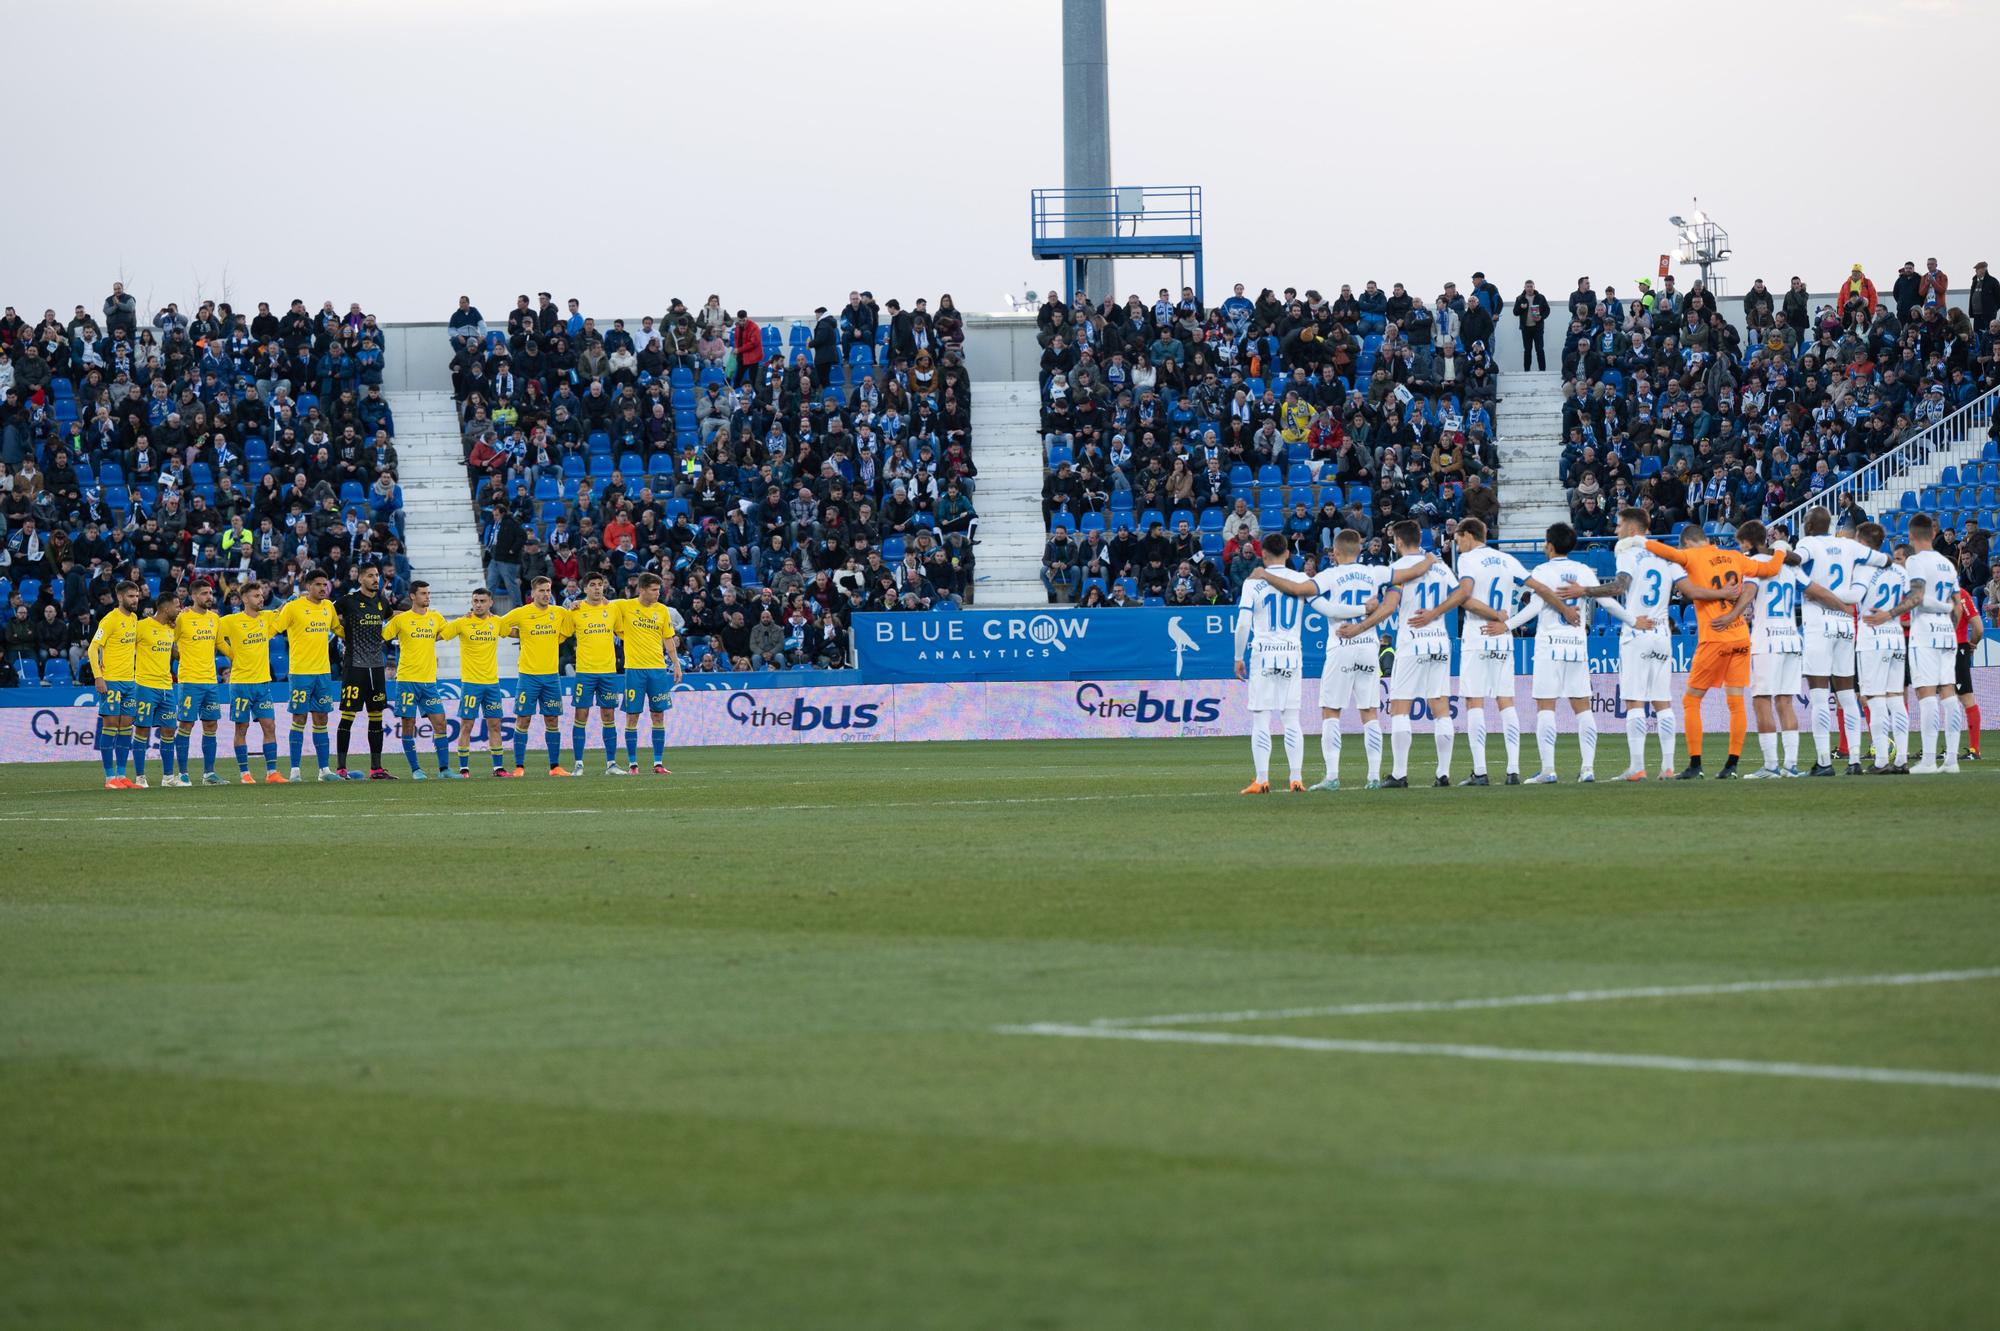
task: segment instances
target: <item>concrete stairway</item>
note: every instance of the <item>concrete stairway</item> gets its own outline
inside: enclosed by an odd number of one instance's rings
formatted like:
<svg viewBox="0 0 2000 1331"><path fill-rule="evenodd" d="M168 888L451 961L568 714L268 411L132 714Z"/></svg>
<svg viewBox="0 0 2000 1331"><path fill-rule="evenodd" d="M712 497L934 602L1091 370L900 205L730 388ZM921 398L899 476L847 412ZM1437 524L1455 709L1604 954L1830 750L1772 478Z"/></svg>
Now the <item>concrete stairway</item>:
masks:
<svg viewBox="0 0 2000 1331"><path fill-rule="evenodd" d="M1498 498L1500 506L1500 536L1507 539L1538 539L1550 524L1570 519L1569 505L1558 475L1562 441L1562 376L1556 372L1503 372L1499 377L1500 400L1496 414L1497 446L1500 459Z"/></svg>
<svg viewBox="0 0 2000 1331"><path fill-rule="evenodd" d="M484 584L478 524L470 499L455 408L450 393L413 391L389 394L395 421L400 483L403 489L407 547L415 578L431 583L432 606L452 618L467 611L470 591ZM440 676L455 677L458 669L458 644L439 643Z"/></svg>
<svg viewBox="0 0 2000 1331"><path fill-rule="evenodd" d="M982 608L1045 606L1048 597L1039 577L1045 536L1041 513L1043 453L1039 432L1039 399L1037 383L1030 381L973 383L971 408L974 458L979 470L974 503L979 516L975 603Z"/></svg>

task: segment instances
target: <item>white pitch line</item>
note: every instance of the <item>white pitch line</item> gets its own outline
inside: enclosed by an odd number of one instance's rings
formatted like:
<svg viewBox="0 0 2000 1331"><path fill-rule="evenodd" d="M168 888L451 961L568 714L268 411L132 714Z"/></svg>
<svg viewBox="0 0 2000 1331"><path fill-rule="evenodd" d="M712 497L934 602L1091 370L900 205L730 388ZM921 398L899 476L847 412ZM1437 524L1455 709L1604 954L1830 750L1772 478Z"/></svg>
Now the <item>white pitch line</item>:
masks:
<svg viewBox="0 0 2000 1331"><path fill-rule="evenodd" d="M1395 1001L1277 1009L1093 1019L1090 1026L1108 1029L1202 1025L1324 1017L1484 1010L1599 1002L1868 987L1894 987L1963 982L2000 978L2000 967L1945 971L1752 981L1674 986L1655 986L1442 1000Z"/></svg>
<svg viewBox="0 0 2000 1331"><path fill-rule="evenodd" d="M1133 793L899 801L880 801L861 798L848 802L706 806L668 806L645 809L543 809L530 806L469 810L385 810L364 808L334 812L288 812L279 804L227 813L125 814L55 816L41 815L0 815L0 824L103 822L219 822L270 819L276 817L345 821L370 819L562 815L613 815L643 812L684 812L709 817L734 813L754 815L793 811L852 811L857 809L979 807L1138 800L1217 799L1217 791L1192 792Z"/></svg>
<svg viewBox="0 0 2000 1331"><path fill-rule="evenodd" d="M1040 1024L996 1027L998 1033L1068 1038L1290 1049L1317 1052L1449 1058L1472 1060L1759 1076L2000 1091L2000 1076L1972 1073L1634 1054L1514 1048L1482 1045L1369 1041L1176 1030Z"/></svg>

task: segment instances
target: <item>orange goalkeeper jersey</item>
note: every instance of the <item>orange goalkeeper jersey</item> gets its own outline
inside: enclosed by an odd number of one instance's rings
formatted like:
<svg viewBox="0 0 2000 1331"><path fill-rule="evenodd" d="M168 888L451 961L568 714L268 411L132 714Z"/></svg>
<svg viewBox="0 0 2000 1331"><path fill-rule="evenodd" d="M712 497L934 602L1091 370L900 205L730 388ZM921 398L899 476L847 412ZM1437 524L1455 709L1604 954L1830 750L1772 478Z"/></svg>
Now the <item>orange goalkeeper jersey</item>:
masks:
<svg viewBox="0 0 2000 1331"><path fill-rule="evenodd" d="M1656 556L1681 566L1696 585L1710 589L1736 591L1744 579L1772 577L1784 567L1784 556L1778 553L1760 560L1736 551L1705 544L1685 550L1648 540L1645 547ZM1715 621L1734 608L1732 600L1698 600L1693 602L1698 619L1698 643L1749 644L1751 630L1746 617L1739 617L1725 628L1714 628Z"/></svg>

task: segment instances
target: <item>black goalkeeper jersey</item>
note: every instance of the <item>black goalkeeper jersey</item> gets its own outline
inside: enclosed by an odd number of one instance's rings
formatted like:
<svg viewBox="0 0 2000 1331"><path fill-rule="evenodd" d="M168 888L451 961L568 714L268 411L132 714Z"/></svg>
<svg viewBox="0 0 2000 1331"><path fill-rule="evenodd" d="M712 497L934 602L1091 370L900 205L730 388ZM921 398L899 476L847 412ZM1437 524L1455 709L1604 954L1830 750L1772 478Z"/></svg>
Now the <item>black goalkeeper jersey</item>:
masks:
<svg viewBox="0 0 2000 1331"><path fill-rule="evenodd" d="M357 591L351 591L339 597L335 604L342 628L343 668L357 670L381 669L387 666L382 629L395 613L394 606L380 595L369 597Z"/></svg>

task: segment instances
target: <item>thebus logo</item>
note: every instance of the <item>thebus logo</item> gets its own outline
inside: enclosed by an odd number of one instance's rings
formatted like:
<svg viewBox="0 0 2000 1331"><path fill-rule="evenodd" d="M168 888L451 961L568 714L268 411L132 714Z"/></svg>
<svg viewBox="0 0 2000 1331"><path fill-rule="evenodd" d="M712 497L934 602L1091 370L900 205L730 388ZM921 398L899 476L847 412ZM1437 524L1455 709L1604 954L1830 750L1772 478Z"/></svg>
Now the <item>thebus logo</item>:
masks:
<svg viewBox="0 0 2000 1331"><path fill-rule="evenodd" d="M740 691L731 694L725 706L728 715L740 724L752 728L778 727L804 733L820 730L868 730L879 724L879 703L814 705L803 697L794 697L789 707L771 706L760 703L752 692Z"/></svg>
<svg viewBox="0 0 2000 1331"><path fill-rule="evenodd" d="M37 709L30 718L30 731L39 740L46 744L58 747L75 747L90 748L96 744L97 734L95 727L79 728L64 719L61 713L50 709Z"/></svg>
<svg viewBox="0 0 2000 1331"><path fill-rule="evenodd" d="M1076 690L1076 702L1080 710L1098 718L1131 720L1141 724L1169 723L1174 724L1212 724L1220 719L1221 700L1215 698L1164 699L1155 697L1141 687L1135 700L1106 697L1103 687L1093 683L1084 683Z"/></svg>

